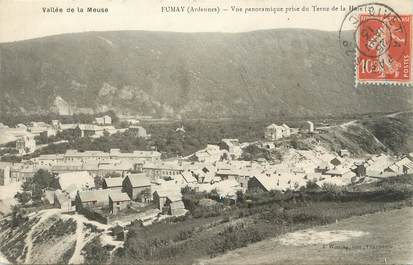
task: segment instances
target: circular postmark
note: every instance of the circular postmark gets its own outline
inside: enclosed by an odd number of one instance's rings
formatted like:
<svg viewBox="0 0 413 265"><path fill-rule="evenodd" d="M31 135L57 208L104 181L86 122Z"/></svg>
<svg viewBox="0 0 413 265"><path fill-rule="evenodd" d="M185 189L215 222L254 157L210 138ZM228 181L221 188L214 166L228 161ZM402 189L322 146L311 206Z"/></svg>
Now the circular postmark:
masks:
<svg viewBox="0 0 413 265"><path fill-rule="evenodd" d="M402 56L405 45L406 31L403 26L402 18L390 7L381 3L368 3L357 6L351 6L345 16L341 24L339 32L339 44L341 49L349 56L354 56L356 52L370 58L377 58L382 56L387 53L391 49L396 49L400 51L391 53L397 56ZM398 58L393 58L397 60Z"/></svg>
<svg viewBox="0 0 413 265"><path fill-rule="evenodd" d="M356 30L354 31L353 38L356 42L356 47L360 53L368 57L378 57L388 51L391 46L392 39L391 30L388 24L377 18L367 18L360 22Z"/></svg>

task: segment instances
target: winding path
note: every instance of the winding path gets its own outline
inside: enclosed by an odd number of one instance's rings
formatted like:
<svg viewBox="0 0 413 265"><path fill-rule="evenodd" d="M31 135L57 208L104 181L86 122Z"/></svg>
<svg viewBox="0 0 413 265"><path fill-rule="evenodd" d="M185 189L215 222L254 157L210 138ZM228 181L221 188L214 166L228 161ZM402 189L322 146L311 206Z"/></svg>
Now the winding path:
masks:
<svg viewBox="0 0 413 265"><path fill-rule="evenodd" d="M76 228L74 240L75 240L75 249L68 263L71 264L81 264L83 261L82 250L88 242L97 236L100 236L103 245L112 245L115 249L121 246L123 242L114 240L110 233L110 226L89 220L85 217L77 214L73 215L63 214L60 209L50 209L44 210L29 215L30 218L40 218L30 229L27 233L25 240L25 250L26 254L25 257L19 257L19 263L29 264L33 262L33 247L34 235L37 231L47 220L53 216L55 216L64 220L72 220L76 222ZM85 224L94 225L103 232L98 233L85 233ZM0 256L0 265L3 262L1 254Z"/></svg>
<svg viewBox="0 0 413 265"><path fill-rule="evenodd" d="M31 263L33 244L33 235L38 227L42 224L53 215L60 213L60 210L54 209L52 210L45 210L41 211L36 215L41 215L40 219L30 230L27 235L25 240L26 250L26 254L25 258L24 263L27 264Z"/></svg>
<svg viewBox="0 0 413 265"><path fill-rule="evenodd" d="M84 261L81 252L85 245L97 235L95 234L91 234L87 237L84 231L84 224L90 224L95 226L99 229L103 230L100 235L101 235L102 244L107 245L112 245L115 247L112 251L121 246L123 242L113 240L112 236L109 235L109 230L110 226L104 224L89 220L82 215L76 214L74 215L62 215L62 219L73 219L76 223L76 243L75 250L71 258L68 263L71 264L80 264Z"/></svg>
<svg viewBox="0 0 413 265"><path fill-rule="evenodd" d="M85 245L86 244L85 237L84 233L83 232L84 225L83 222L80 222L76 220L76 244L75 249L71 258L68 263L71 264L78 264L82 263L81 251Z"/></svg>

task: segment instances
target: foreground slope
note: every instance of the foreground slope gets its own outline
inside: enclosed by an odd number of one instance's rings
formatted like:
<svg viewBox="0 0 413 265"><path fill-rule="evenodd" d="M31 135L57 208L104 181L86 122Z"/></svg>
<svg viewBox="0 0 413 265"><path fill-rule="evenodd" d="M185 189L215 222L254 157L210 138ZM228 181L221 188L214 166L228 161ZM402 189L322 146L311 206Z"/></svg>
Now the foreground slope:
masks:
<svg viewBox="0 0 413 265"><path fill-rule="evenodd" d="M410 251L413 247L413 229L412 225L413 207L406 208L345 219L337 223L291 233L275 238L263 241L238 250L233 251L210 260L203 260L200 264L386 264L411 264L413 260L413 255Z"/></svg>
<svg viewBox="0 0 413 265"><path fill-rule="evenodd" d="M0 249L2 253L9 261L14 263L35 264L80 264L89 262L91 255L95 262L99 262L99 259L105 252L108 257L110 254L109 250L115 250L123 243L119 241L114 241L110 235L109 226L92 221L80 215L71 215L63 214L57 209L49 209L29 214L26 220L22 220L17 227L7 221L7 219L3 219L0 228ZM102 252L103 253L90 253L91 249ZM104 246L109 249L104 250Z"/></svg>

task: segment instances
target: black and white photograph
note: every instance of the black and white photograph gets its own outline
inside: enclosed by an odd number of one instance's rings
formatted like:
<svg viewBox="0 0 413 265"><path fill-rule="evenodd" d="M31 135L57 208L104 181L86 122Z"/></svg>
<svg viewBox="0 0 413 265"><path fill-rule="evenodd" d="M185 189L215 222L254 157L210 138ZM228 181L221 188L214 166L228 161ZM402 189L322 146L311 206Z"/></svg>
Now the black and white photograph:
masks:
<svg viewBox="0 0 413 265"><path fill-rule="evenodd" d="M413 264L413 151L412 0L392 0L377 2L365 0L49 0L0 0L0 265L19 264L55 264L252 265Z"/></svg>

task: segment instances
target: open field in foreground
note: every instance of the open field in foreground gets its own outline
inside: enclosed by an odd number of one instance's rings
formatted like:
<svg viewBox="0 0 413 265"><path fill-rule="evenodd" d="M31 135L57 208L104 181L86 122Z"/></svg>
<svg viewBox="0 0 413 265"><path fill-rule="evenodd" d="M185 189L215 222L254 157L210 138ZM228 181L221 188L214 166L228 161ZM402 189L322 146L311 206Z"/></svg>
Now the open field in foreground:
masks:
<svg viewBox="0 0 413 265"><path fill-rule="evenodd" d="M413 264L413 208L407 208L348 218L333 224L302 230L259 242L244 248L236 250L210 260L202 260L199 264L387 264Z"/></svg>

